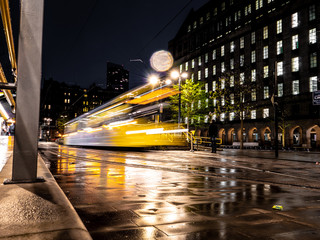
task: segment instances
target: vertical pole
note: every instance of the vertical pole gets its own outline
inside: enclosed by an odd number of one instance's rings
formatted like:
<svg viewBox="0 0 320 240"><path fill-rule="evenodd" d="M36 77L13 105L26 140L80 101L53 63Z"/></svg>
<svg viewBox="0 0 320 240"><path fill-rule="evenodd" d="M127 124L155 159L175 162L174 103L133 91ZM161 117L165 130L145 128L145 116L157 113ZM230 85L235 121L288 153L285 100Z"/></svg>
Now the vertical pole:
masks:
<svg viewBox="0 0 320 240"><path fill-rule="evenodd" d="M37 180L37 155L39 123L40 90L41 82L41 68L43 17L44 0L21 0L21 14L19 39L18 62L17 99L16 124L15 139L13 157L13 161L12 182L33 182Z"/></svg>
<svg viewBox="0 0 320 240"><path fill-rule="evenodd" d="M179 81L178 79L179 83L179 99L178 106L179 104L178 108L179 106L178 113L178 124L180 128L181 116L181 78L179 75Z"/></svg>
<svg viewBox="0 0 320 240"><path fill-rule="evenodd" d="M275 131L275 137L274 141L275 145L275 157L278 158L278 125L278 110L277 93L277 60L275 63L275 74L274 91L274 113Z"/></svg>

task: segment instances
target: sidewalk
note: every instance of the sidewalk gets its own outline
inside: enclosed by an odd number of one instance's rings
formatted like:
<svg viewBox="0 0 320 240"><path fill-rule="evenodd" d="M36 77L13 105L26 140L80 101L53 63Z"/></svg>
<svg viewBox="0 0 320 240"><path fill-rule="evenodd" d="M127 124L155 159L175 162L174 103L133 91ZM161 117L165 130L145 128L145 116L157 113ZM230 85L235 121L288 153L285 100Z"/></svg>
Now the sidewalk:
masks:
<svg viewBox="0 0 320 240"><path fill-rule="evenodd" d="M219 149L221 150L216 152L220 155L231 156L242 158L246 158L247 157L251 158L272 159L286 160L290 161L307 162L320 162L320 152L312 151L297 151L279 150L278 153L278 158L275 158L275 151L273 150L267 150L245 149L241 150L239 149L221 148ZM211 153L211 147L200 147L202 148L198 151L201 152Z"/></svg>
<svg viewBox="0 0 320 240"><path fill-rule="evenodd" d="M12 151L8 151L0 155L0 163L4 163L4 156L7 161L0 173L0 179L1 183L0 188L0 224L1 228L0 235L0 239L20 239L24 240L28 239L37 240L49 239L66 240L92 239L90 235L74 209L64 194L47 168L40 156L38 158L38 176L44 178L46 182L40 183L10 184L4 185L4 179L11 179L12 169ZM0 142L1 146L4 142Z"/></svg>

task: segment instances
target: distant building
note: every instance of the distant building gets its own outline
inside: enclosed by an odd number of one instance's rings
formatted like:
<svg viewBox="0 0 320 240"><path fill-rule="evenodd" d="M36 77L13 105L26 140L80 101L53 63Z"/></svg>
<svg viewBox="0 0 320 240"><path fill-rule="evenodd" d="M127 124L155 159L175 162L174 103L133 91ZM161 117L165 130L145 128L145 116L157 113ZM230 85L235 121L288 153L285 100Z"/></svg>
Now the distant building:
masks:
<svg viewBox="0 0 320 240"><path fill-rule="evenodd" d="M231 0L212 0L196 11L191 11L177 33L176 37L169 42L169 49L175 60L175 67L179 68L181 72L186 71L194 81L204 81L207 91L214 91L219 80L229 72L230 80L233 73L238 72L240 77L255 84L246 100L255 107L245 116L244 133L242 137L239 118L229 111L212 117L221 120L219 136L223 140L223 144L231 145L243 138L245 142L258 142L263 146L271 146L276 136L281 144L284 136L286 147L320 147L320 135L319 106L313 106L312 93L319 89L319 75L320 71L319 56L320 45L318 39L320 28L320 2L316 0L245 0L241 1ZM279 127L278 136L274 135L274 109L272 103L274 92L278 97L278 102L283 112L285 111L284 123L285 133ZM225 97L224 102L232 102L231 94ZM232 83L225 83L228 88L232 89ZM275 87L275 71L277 75L277 83ZM215 108L207 110L215 113Z"/></svg>
<svg viewBox="0 0 320 240"><path fill-rule="evenodd" d="M123 68L123 66L115 63L107 62L107 76L106 82L107 90L108 90L114 93L114 97L129 90L129 71Z"/></svg>
<svg viewBox="0 0 320 240"><path fill-rule="evenodd" d="M88 89L75 85L69 85L65 83L56 81L52 79L43 80L43 85L41 93L40 116L40 138L49 139L57 138L63 131L63 123L64 123L99 106L112 98L112 93L93 84Z"/></svg>

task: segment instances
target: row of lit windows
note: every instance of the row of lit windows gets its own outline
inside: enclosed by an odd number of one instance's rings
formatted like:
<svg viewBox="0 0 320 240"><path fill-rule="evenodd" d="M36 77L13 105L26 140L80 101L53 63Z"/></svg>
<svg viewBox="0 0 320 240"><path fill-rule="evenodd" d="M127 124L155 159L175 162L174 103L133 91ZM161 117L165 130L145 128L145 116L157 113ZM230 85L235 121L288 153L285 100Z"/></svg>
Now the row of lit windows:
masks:
<svg viewBox="0 0 320 240"><path fill-rule="evenodd" d="M294 28L298 27L299 23L299 16L298 12L291 14L291 27ZM309 21L316 19L316 10L315 5L311 5L309 8ZM281 19L276 22L276 30L277 34L283 33L282 32L282 27L283 29L282 23L282 19ZM263 39L267 39L269 34L268 32L268 28L267 26L263 28ZM222 22L218 22L217 25L218 31L221 27L222 29ZM230 19L230 17L229 17L227 18L226 19L226 25L227 25L231 24ZM255 40L255 34L252 34L252 44L254 44ZM238 26L234 25L236 26L235 29L239 28L241 26ZM214 41L214 39L213 39L209 42ZM225 32L227 33L231 32L230 30L229 32ZM222 36L223 35L219 36L222 37Z"/></svg>
<svg viewBox="0 0 320 240"><path fill-rule="evenodd" d="M50 110L51 109L51 105L44 105L44 109L46 109Z"/></svg>
<svg viewBox="0 0 320 240"><path fill-rule="evenodd" d="M204 18L202 15L197 22L197 20L193 21L193 24L188 25L188 27L187 31L189 32L193 29L196 29L198 26L198 24L201 25L204 23L204 20L209 21L211 17L211 13L209 12L207 12ZM242 10L238 10L234 12L234 22L236 22L240 20L242 16ZM247 16L252 13L252 9L251 4L247 5L246 5L243 10L244 15ZM263 0L256 0L255 3L255 9L258 10L262 8L263 6ZM228 16L225 20L225 25L227 26L231 25L231 16ZM217 16L218 12L218 8L216 6L213 11L213 16ZM225 2L222 2L221 5L221 11L224 11L226 6ZM274 1L275 0L268 0L268 4ZM230 5L233 5L233 0L230 0ZM218 24L218 29L221 24Z"/></svg>
<svg viewBox="0 0 320 240"><path fill-rule="evenodd" d="M230 121L234 121L236 116L235 112L231 112L228 114L226 113L221 113L220 116L219 120L223 122L224 121L225 121L229 114L229 122ZM267 118L270 117L270 112L269 108L266 108L262 109L262 116L263 118ZM248 118L252 119L256 119L257 117L257 110L251 110L249 115ZM243 110L242 115L244 119L247 118L245 110L244 112ZM217 120L217 115L215 114L211 117L215 120ZM205 118L205 122L207 123L209 119L209 116L206 116Z"/></svg>
<svg viewBox="0 0 320 240"><path fill-rule="evenodd" d="M317 32L316 28L313 28L309 30L309 44L314 44L317 42L317 38L316 34ZM295 50L299 48L299 38L298 34L292 36L292 50ZM277 55L283 54L283 41L281 40L276 42L276 49ZM269 46L264 46L262 52L263 50L263 59L267 59L269 56ZM251 63L255 63L256 61L256 51L254 50L252 51L251 52ZM222 45L220 49L220 53L222 57L225 56L225 45ZM235 45L233 40L230 44L230 53L234 52ZM212 53L212 58L214 61L217 57L217 52L215 48ZM240 66L244 66L244 55L240 55ZM240 39L240 48L244 48L244 39L242 36ZM209 60L209 55L207 52L204 56L204 61L206 64ZM200 55L198 58L198 66L202 66L202 58ZM195 68L195 59L191 59L191 69ZM234 67L234 59L230 59L230 68L233 69ZM189 67L189 65L187 61L185 64L185 71L188 71ZM181 64L180 67L180 72L184 71L183 70L183 64Z"/></svg>
<svg viewBox="0 0 320 240"><path fill-rule="evenodd" d="M313 76L309 78L309 92L313 92L318 90L317 77L318 76ZM292 95L296 95L300 94L300 87L299 80L293 80L292 83ZM277 88L277 96L279 97L283 97L283 92L284 88L283 87L283 83L278 83ZM264 86L263 91L263 99L266 99L270 98L269 86ZM256 101L257 99L257 93L256 89L251 89L251 101ZM212 81L212 90L213 92L217 90L217 85L216 81ZM220 88L223 89L227 86L226 85L225 80L222 79L220 83ZM229 95L230 100L230 104L233 105L234 103L234 95L233 93ZM230 78L229 85L230 87L234 87L234 78ZM208 83L206 83L205 86L205 91L208 92ZM224 101L222 101L220 106L224 106ZM242 83L243 85L243 81L240 80L240 84ZM214 101L214 105L215 107L215 103Z"/></svg>
<svg viewBox="0 0 320 240"><path fill-rule="evenodd" d="M299 57L295 57L291 59L291 71L293 72L297 72L299 71L300 59ZM317 53L315 52L311 54L310 55L310 68L314 68L317 67ZM277 76L281 76L285 74L284 73L283 61L279 61L281 62L277 62L277 69L276 67L277 72ZM267 65L263 67L263 78L268 78L269 76L269 66ZM254 82L256 81L256 69L251 69L251 81ZM212 74L214 77L217 73L217 66L213 64L212 69ZM204 72L204 77L207 78L209 77L209 69L205 67ZM222 73L226 71L225 63L221 61L221 71ZM230 59L230 69L233 70L234 68L234 59ZM197 79L201 81L202 75L202 71L198 70L197 74L198 74ZM240 55L240 66L243 66L244 59L244 55ZM194 75L195 74L191 73L191 80L195 81L194 80ZM244 73L240 73L240 79L242 75L243 77L244 79Z"/></svg>

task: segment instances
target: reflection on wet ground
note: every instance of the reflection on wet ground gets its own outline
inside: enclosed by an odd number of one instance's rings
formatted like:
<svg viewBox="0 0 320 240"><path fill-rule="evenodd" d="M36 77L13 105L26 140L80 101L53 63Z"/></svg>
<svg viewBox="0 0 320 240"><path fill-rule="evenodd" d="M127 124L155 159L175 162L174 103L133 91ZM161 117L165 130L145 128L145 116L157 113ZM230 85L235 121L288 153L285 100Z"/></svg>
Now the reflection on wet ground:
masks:
<svg viewBox="0 0 320 240"><path fill-rule="evenodd" d="M311 169L308 164L272 160L261 163L261 159L235 160L231 157L215 155L175 151L129 152L118 152L98 150L69 148L60 146L54 149L43 149L42 154L50 163L50 169L82 219L94 239L318 239L320 232L320 185L313 180L319 169ZM271 210L274 203L284 206L284 211ZM306 177L312 184L306 183ZM307 185L308 189L302 187Z"/></svg>

